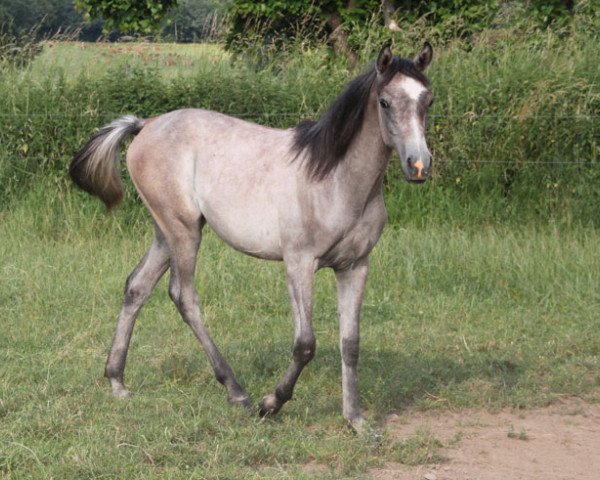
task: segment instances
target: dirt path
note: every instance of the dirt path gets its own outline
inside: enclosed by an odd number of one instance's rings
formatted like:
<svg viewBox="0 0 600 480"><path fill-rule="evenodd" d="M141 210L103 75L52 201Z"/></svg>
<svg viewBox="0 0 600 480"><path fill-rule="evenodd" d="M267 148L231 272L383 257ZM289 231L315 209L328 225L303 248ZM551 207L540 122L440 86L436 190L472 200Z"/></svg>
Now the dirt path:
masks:
<svg viewBox="0 0 600 480"><path fill-rule="evenodd" d="M430 413L408 412L400 416L394 415L389 418L388 427L392 436L402 440L423 431L429 431L445 445L440 452L445 459L442 463L410 467L402 464L389 463L383 468L370 470L371 478L381 480L564 480L600 480L600 405L591 405L571 398L546 408L521 412L504 411L497 414L469 411L457 413Z"/></svg>

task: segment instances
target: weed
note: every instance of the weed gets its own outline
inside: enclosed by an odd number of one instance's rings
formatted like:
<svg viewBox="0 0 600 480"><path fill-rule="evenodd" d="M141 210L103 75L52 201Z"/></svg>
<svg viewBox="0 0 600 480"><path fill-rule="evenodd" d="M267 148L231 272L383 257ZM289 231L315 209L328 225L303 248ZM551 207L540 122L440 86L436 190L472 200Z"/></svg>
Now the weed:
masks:
<svg viewBox="0 0 600 480"><path fill-rule="evenodd" d="M518 433L514 430L514 426L511 424L509 428L509 430L507 434L508 438L521 440L525 441L529 440L529 437L527 433L525 428L522 428Z"/></svg>
<svg viewBox="0 0 600 480"><path fill-rule="evenodd" d="M408 465L418 465L436 463L441 463L445 461L445 457L441 453L442 443L433 433L428 430L419 430L414 435L393 444L391 448L392 452L392 458L396 461Z"/></svg>

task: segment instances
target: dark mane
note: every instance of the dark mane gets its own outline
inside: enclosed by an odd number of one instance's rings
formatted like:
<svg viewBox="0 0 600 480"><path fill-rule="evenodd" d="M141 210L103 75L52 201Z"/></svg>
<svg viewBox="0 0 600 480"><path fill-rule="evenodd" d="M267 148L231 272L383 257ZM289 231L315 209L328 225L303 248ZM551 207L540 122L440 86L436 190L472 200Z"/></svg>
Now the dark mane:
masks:
<svg viewBox="0 0 600 480"><path fill-rule="evenodd" d="M303 121L295 127L293 150L298 158L302 152L307 151L306 166L308 175L317 180L325 178L343 159L362 124L371 89L377 78L377 70L373 67L350 82L341 95L336 98L329 108L318 121ZM429 81L416 67L413 61L396 57L385 73L384 77L377 81L378 90L384 87L398 72L414 78L427 86Z"/></svg>

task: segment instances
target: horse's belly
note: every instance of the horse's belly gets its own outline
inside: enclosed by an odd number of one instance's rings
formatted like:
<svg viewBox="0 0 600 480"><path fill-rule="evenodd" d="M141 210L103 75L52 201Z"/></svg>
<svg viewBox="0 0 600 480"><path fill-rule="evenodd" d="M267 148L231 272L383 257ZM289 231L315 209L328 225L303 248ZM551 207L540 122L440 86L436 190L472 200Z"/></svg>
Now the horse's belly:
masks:
<svg viewBox="0 0 600 480"><path fill-rule="evenodd" d="M288 211L290 185L289 178L278 172L273 164L255 162L251 164L242 157L215 165L204 159L197 169L195 187L196 200L206 221L221 238L235 249L256 257L268 259L283 259L280 230L280 213Z"/></svg>
<svg viewBox="0 0 600 480"><path fill-rule="evenodd" d="M203 215L210 227L216 232L218 236L235 249L249 255L264 259L279 260L283 259L279 230L276 216L266 208L261 210L255 209L238 209L234 212L219 212L205 206L203 210Z"/></svg>

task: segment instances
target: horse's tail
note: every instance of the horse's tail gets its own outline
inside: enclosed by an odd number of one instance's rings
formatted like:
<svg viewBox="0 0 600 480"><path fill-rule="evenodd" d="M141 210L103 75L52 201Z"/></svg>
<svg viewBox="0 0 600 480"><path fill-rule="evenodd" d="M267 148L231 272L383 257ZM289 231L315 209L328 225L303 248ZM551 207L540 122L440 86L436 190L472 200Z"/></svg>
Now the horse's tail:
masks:
<svg viewBox="0 0 600 480"><path fill-rule="evenodd" d="M75 156L70 164L69 173L74 182L83 190L100 198L106 205L110 209L120 203L123 197L123 185L121 179L119 164L119 148L125 138L130 135L136 135L144 126L145 120L132 116L124 116L101 128Z"/></svg>

